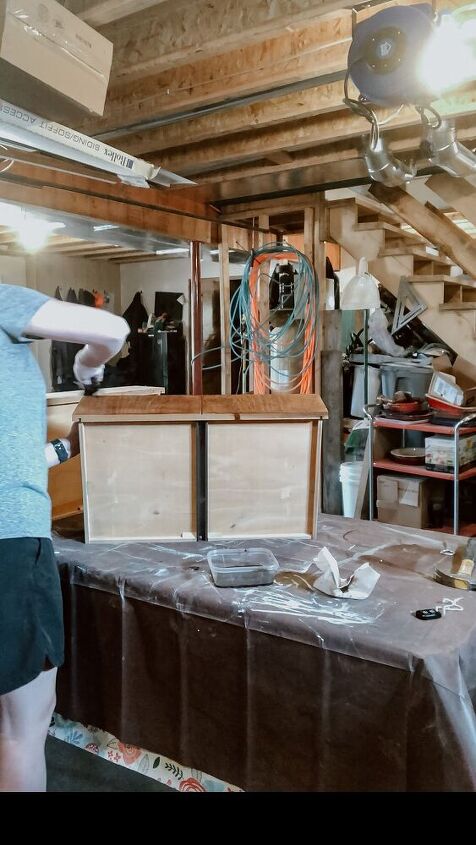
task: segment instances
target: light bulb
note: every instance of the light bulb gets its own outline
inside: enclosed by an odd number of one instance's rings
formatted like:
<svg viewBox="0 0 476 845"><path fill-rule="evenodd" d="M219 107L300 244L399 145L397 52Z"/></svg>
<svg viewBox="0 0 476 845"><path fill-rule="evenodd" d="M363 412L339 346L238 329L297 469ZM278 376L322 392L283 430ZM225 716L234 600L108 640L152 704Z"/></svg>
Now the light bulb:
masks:
<svg viewBox="0 0 476 845"><path fill-rule="evenodd" d="M64 228L64 224L60 223L52 222L38 218L26 212L15 224L18 242L26 252L37 252L45 246L49 238L54 231L59 228Z"/></svg>
<svg viewBox="0 0 476 845"><path fill-rule="evenodd" d="M474 19L466 20L460 24L450 15L445 14L441 16L439 24L423 49L418 66L418 75L425 88L437 96L464 83L476 78L476 28Z"/></svg>

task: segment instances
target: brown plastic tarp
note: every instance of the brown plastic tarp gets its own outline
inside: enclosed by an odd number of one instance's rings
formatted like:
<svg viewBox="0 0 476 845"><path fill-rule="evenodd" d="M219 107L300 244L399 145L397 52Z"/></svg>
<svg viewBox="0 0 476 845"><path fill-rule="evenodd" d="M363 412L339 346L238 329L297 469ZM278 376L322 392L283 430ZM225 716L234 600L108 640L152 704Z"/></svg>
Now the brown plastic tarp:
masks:
<svg viewBox="0 0 476 845"><path fill-rule="evenodd" d="M64 586L67 661L59 677L58 711L62 716L107 730L125 742L145 748L249 790L473 790L476 786L476 594L441 586L431 579L436 564L441 561L442 541L455 548L458 540L444 535L322 515L317 540L282 540L167 544L149 543L85 545L73 539L54 538ZM273 586L235 589L215 588L207 568L207 551L228 545L271 548L280 563L280 572ZM314 557L326 545L346 572L366 560L382 574L370 598L360 601L331 598L312 589L317 572ZM450 612L437 621L419 621L413 612L440 604L444 598L458 598L463 610Z"/></svg>

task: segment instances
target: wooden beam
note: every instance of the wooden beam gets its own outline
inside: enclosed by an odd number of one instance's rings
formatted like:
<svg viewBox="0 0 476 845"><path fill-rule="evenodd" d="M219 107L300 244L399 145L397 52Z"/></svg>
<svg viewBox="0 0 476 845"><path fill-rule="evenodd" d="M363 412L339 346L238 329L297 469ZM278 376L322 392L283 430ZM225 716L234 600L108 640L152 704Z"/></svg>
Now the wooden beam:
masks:
<svg viewBox="0 0 476 845"><path fill-rule="evenodd" d="M258 200L223 206L220 221L223 222L235 220L243 220L258 217L261 215L267 215L269 216L286 213L296 209L300 210L305 208L314 202L317 202L318 194L300 194L293 196L271 200Z"/></svg>
<svg viewBox="0 0 476 845"><path fill-rule="evenodd" d="M199 53L202 58L256 42L273 35L286 31L286 27L296 27L339 9L352 7L352 3L347 0L193 0L176 0L172 10L169 3L161 4L151 9L147 15L139 13L101 28L101 33L114 43L113 75L115 79L140 77L150 75L157 71L189 62L192 55Z"/></svg>
<svg viewBox="0 0 476 845"><path fill-rule="evenodd" d="M352 29L351 10L342 10L299 28L291 27L276 37L255 43L245 44L234 50L204 59L199 57L191 63L173 67L143 79L119 82L112 78L107 98L104 118L86 118L81 127L89 135L142 122L175 113L185 112L232 98L236 98L338 72L345 70Z"/></svg>
<svg viewBox="0 0 476 845"><path fill-rule="evenodd" d="M203 186L200 190L206 190L217 204L229 203L235 199L252 198L279 196L284 194L299 193L306 190L319 191L330 187L369 182L368 172L362 158L354 158L350 160L336 161L293 170L290 174L286 171L278 175L258 174L250 178L236 179Z"/></svg>
<svg viewBox="0 0 476 845"><path fill-rule="evenodd" d="M66 0L65 6L74 14L93 27L97 28L130 15L143 12L166 1L167 0Z"/></svg>
<svg viewBox="0 0 476 845"><path fill-rule="evenodd" d="M4 177L0 181L0 199L38 207L47 210L61 211L106 222L187 240L196 239L206 243L211 243L211 222L181 215L177 213L170 213L119 201L115 199L101 198L58 188L34 187L13 182ZM143 199L147 199L146 191Z"/></svg>
<svg viewBox="0 0 476 845"><path fill-rule="evenodd" d="M91 260L104 262L104 261L132 259L132 260L155 259L158 257L151 254L133 250L122 249L122 250L112 253L96 254L91 256Z"/></svg>
<svg viewBox="0 0 476 845"><path fill-rule="evenodd" d="M220 332L221 354L221 394L230 394L232 386L231 377L230 321L230 280L229 247L228 226L220 226L220 233L219 255L220 275Z"/></svg>
<svg viewBox="0 0 476 845"><path fill-rule="evenodd" d="M359 142L355 137L351 139L309 147L289 154L289 161L283 162L280 166L264 163L263 159L215 169L195 175L196 181L202 186L238 179L247 179L258 176L275 174L280 181L285 171L325 164L346 161L359 158L361 154ZM392 151L407 155L416 155L421 141L420 126L393 131L389 129L386 133L386 138L391 147ZM458 139L464 142L474 142L476 138L476 114L473 118L467 118L458 120Z"/></svg>
<svg viewBox="0 0 476 845"><path fill-rule="evenodd" d="M122 247L109 246L102 244L79 243L77 246L62 246L48 245L42 252L47 253L69 255L69 256L98 257L105 255L110 255L121 254L125 252L135 252Z"/></svg>
<svg viewBox="0 0 476 845"><path fill-rule="evenodd" d="M264 128L258 131L236 134L231 136L163 151L157 159L163 166L175 172L188 173L197 173L213 164L223 164L265 157L273 152L298 150L310 146L316 146L349 138L356 138L368 135L369 125L365 119L353 114L350 110L343 110L330 116L324 115ZM476 110L476 89L473 85L472 89L449 96L434 105L443 116L453 116L469 114ZM420 118L413 108L405 106L392 123L392 130L419 124ZM384 119L394 114L394 110L379 110L379 118ZM148 156L153 161L155 156Z"/></svg>
<svg viewBox="0 0 476 845"><path fill-rule="evenodd" d="M472 223L476 224L476 187L464 179L459 179L452 177L445 173L441 173L430 178L425 186L430 189L453 208L462 213L464 217Z"/></svg>
<svg viewBox="0 0 476 845"><path fill-rule="evenodd" d="M472 278L476 278L476 246L473 238L452 222L440 211L429 205L424 205L401 188L388 188L378 183L373 183L369 192L378 200L388 207L401 219L408 223L465 271Z"/></svg>
<svg viewBox="0 0 476 845"><path fill-rule="evenodd" d="M179 188L175 189L145 188L137 188L109 180L105 181L101 179L101 173L91 170L89 177L81 173L67 172L61 169L62 162L56 159L46 158L51 166L47 167L36 161L32 162L16 160L12 168L8 170L9 177L14 177L36 187L55 187L103 199L114 199L127 203L151 206L155 210L175 212L193 217L211 219L217 218L217 212L207 203L198 199L194 189Z"/></svg>
<svg viewBox="0 0 476 845"><path fill-rule="evenodd" d="M135 256L127 257L114 257L107 259L110 263L119 264L125 263L123 264L133 263L153 261L170 260L170 258L150 255L148 256L144 254L137 253ZM103 259L97 259L100 260L105 260Z"/></svg>
<svg viewBox="0 0 476 845"><path fill-rule="evenodd" d="M119 148L138 156L184 145L222 137L282 124L294 120L300 120L343 109L343 82L338 82L327 85L322 85L298 92L294 92L248 105L240 106L224 110L205 116L193 118L128 136L118 138L115 142ZM273 150L271 155L278 158L280 164L285 163L283 150Z"/></svg>

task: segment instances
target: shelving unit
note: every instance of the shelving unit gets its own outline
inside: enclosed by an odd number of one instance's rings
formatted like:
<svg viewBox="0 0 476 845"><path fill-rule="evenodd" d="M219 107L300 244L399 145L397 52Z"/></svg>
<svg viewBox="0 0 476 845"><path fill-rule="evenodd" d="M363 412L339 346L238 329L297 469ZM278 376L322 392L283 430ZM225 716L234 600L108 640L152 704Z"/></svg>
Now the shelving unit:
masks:
<svg viewBox="0 0 476 845"><path fill-rule="evenodd" d="M363 411L370 422L369 445L369 519L374 520L374 474L375 468L402 474L453 482L453 532L456 536L460 532L459 519L459 482L472 478L476 478L476 464L460 471L459 464L459 439L462 428L464 434L476 434L476 425L470 426L469 422L476 421L476 413L470 414L455 422L455 426L439 425L426 421L418 422L408 422L383 418L375 416L376 405L369 405ZM415 431L434 434L452 436L454 440L453 448L454 472L450 473L428 470L425 466L399 463L386 457L391 448L395 445L389 433L399 429L404 437L406 431ZM379 438L374 437L378 430Z"/></svg>

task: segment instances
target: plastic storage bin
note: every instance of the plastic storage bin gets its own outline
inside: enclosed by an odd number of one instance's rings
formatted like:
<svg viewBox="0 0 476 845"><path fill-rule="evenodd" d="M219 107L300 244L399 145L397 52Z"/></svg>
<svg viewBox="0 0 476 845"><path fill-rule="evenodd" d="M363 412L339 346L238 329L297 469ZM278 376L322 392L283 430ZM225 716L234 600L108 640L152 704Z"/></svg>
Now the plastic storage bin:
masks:
<svg viewBox="0 0 476 845"><path fill-rule="evenodd" d="M410 393L415 397L424 397L428 390L434 371L432 367L426 367L414 365L407 365L401 363L397 364L382 364L380 368L382 387L382 393L386 396L391 398L396 391L405 391Z"/></svg>
<svg viewBox="0 0 476 845"><path fill-rule="evenodd" d="M259 548L238 549L222 549L209 552L207 558L210 570L216 586L221 587L235 587L268 585L273 583L275 576L279 569L279 564L273 553L267 549Z"/></svg>

